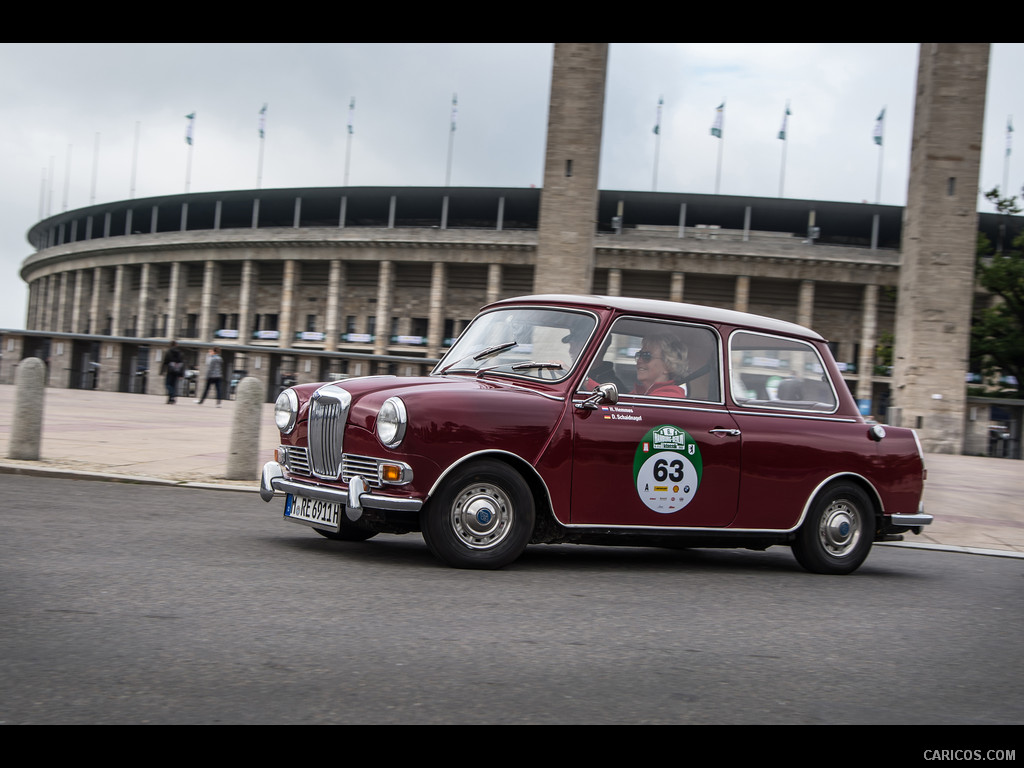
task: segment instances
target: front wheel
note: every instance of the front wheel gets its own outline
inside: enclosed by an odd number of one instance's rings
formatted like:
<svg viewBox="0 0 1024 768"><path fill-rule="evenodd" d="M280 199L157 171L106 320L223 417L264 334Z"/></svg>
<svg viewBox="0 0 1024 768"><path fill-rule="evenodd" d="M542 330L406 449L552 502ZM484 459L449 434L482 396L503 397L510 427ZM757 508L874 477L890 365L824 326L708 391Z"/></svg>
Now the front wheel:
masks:
<svg viewBox="0 0 1024 768"><path fill-rule="evenodd" d="M455 470L441 490L422 511L421 525L424 539L433 554L448 565L461 568L482 569L499 569L517 559L528 543L533 531L535 516L534 500L528 485L520 474L502 462L485 460L473 462Z"/></svg>
<svg viewBox="0 0 1024 768"><path fill-rule="evenodd" d="M872 504L863 490L854 485L840 484L826 489L816 500L791 546L795 558L802 567L811 572L826 574L847 574L856 570L868 556L873 540L874 528L873 524L874 516Z"/></svg>

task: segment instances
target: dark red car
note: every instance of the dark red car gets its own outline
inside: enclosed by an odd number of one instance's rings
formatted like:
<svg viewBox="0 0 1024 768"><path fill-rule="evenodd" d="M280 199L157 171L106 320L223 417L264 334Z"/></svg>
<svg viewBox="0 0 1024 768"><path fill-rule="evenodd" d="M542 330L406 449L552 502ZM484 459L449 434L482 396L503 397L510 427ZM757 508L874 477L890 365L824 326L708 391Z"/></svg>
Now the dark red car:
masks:
<svg viewBox="0 0 1024 768"><path fill-rule="evenodd" d="M802 567L820 573L851 573L865 560L873 541L892 540L932 522L921 506L925 469L914 431L868 423L862 418L821 335L798 325L734 311L654 300L551 295L504 300L486 306L427 377L375 376L293 387L281 395L274 410L282 441L275 460L264 467L260 488L264 501L285 493L284 516L331 538L362 541L378 533L421 532L432 553L456 567L498 568L513 562L531 542L753 548L788 544Z"/></svg>

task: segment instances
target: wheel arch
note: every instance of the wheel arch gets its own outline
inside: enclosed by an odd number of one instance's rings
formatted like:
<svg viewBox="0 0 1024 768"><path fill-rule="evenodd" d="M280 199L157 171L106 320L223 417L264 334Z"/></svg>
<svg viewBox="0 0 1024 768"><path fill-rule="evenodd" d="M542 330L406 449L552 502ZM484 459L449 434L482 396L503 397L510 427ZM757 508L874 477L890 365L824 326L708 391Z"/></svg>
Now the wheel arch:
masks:
<svg viewBox="0 0 1024 768"><path fill-rule="evenodd" d="M801 512L799 519L792 529L793 533L800 529L818 498L832 486L844 481L849 481L864 491L872 505L872 509L875 519L876 527L881 523L881 519L884 514L884 505L880 494L873 484L864 476L854 472L840 472L827 477L818 484L808 497Z"/></svg>
<svg viewBox="0 0 1024 768"><path fill-rule="evenodd" d="M529 487L534 499L536 517L534 525L535 530L540 526L542 518L554 520L552 499L546 483L534 466L517 454L502 450L488 449L467 454L451 464L438 476L427 494L427 501L433 498L444 484L452 472L467 463L483 459L497 460L509 466L520 474Z"/></svg>

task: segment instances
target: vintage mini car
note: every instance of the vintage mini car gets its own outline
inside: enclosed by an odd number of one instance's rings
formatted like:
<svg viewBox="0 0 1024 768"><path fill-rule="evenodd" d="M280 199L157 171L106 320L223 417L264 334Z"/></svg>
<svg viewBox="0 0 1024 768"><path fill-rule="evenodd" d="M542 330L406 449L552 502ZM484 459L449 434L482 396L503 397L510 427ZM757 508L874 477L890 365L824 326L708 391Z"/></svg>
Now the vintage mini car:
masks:
<svg viewBox="0 0 1024 768"><path fill-rule="evenodd" d="M310 526L328 538L359 542L379 533L421 532L430 551L448 565L467 568L499 568L515 561L530 543L573 543L764 549L772 545L790 545L798 563L813 573L851 573L864 561L874 541L895 540L932 522L921 503L925 470L920 444L913 430L869 423L861 416L824 339L806 327L745 313L673 302L612 297L549 295L505 299L484 307L427 377L372 376L289 388L278 398L274 413L282 444L262 472L261 495L266 502L284 493L284 518Z"/></svg>

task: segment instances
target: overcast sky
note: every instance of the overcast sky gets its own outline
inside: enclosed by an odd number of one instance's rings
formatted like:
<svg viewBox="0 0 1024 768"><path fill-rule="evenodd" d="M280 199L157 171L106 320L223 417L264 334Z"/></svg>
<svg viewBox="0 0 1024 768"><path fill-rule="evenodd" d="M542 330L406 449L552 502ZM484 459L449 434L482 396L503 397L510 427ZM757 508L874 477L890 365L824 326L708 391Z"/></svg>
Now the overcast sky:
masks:
<svg viewBox="0 0 1024 768"><path fill-rule="evenodd" d="M0 44L0 197L0 328L24 328L27 289L17 273L31 251L25 233L42 217L96 203L185 192L187 170L186 115L194 113L190 192L256 188L260 149L259 110L267 104L261 187L339 186L344 184L350 101L355 100L348 182L354 186L441 186L445 183L453 93L458 100L451 169L452 186L526 187L541 184L553 44L548 43L118 44ZM777 196L794 198L874 202L882 157L880 203L905 204L918 44L834 44L614 43L610 45L600 177L601 189L651 190L671 192L714 193L721 145L721 195ZM994 43L990 54L981 190L1003 185L1007 119L1013 114L1024 128L1024 44ZM1024 176L1024 140L1010 157L1008 189L1019 194ZM723 140L710 135L717 107L725 102ZM872 141L877 116L885 108L883 147ZM787 103L790 107L785 144L777 138ZM654 135L659 99L663 99L659 139Z"/></svg>

